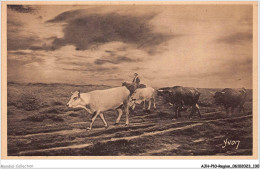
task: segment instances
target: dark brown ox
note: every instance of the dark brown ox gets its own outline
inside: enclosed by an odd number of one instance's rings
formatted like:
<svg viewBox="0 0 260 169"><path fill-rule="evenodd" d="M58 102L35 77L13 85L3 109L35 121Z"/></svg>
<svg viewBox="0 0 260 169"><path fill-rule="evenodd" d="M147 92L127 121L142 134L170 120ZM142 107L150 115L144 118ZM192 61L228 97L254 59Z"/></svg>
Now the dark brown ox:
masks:
<svg viewBox="0 0 260 169"><path fill-rule="evenodd" d="M132 95L137 88L146 88L146 85L142 84L140 84L137 86L134 85L134 83L122 82L122 86L124 86L130 91L130 95Z"/></svg>
<svg viewBox="0 0 260 169"><path fill-rule="evenodd" d="M242 109L244 113L244 104L246 100L246 89L244 88L240 89L236 89L226 88L220 92L216 92L214 96L213 96L217 105L222 105L225 107L227 115L228 116L230 111L229 111L231 108L231 116L232 116L234 109L238 107L239 113L240 113Z"/></svg>
<svg viewBox="0 0 260 169"><path fill-rule="evenodd" d="M197 104L199 99L200 93L196 88L185 87L179 86L176 86L172 87L162 88L158 90L158 96L162 96L165 102L173 105L173 107L175 114L175 118L181 117L181 112L183 109L183 107L184 105L193 107L192 108L191 113L190 112L189 118L191 118L194 112L198 112L200 119L201 117L201 116L198 104Z"/></svg>

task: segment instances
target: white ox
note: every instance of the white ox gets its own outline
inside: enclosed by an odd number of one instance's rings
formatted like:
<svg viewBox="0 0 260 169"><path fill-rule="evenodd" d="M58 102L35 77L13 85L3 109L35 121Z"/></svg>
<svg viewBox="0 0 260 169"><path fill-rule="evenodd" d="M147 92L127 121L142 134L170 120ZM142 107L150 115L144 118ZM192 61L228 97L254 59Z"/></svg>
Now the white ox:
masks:
<svg viewBox="0 0 260 169"><path fill-rule="evenodd" d="M139 88L135 90L135 91L130 98L130 106L134 111L136 102L138 104L142 104L140 103L144 102L143 109L145 109L145 102L147 101L149 102L148 106L148 110L150 110L152 99L153 101L153 107L156 108L155 103L155 90L152 88L150 87L146 87L148 88Z"/></svg>
<svg viewBox="0 0 260 169"><path fill-rule="evenodd" d="M107 126L108 128L107 122L106 122L104 117L103 112L110 110L117 110L119 114L115 124L119 124L123 111L122 109L124 108L126 113L126 125L130 124L129 123L129 105L128 107L130 91L125 87L115 87L117 88L112 88L104 90L97 90L86 93L80 93L80 91L77 91L73 93L68 103L67 104L68 107L73 108L82 108L84 109L91 114L93 114L89 128L86 129L91 130L93 124L98 115L99 116L103 122L106 128Z"/></svg>

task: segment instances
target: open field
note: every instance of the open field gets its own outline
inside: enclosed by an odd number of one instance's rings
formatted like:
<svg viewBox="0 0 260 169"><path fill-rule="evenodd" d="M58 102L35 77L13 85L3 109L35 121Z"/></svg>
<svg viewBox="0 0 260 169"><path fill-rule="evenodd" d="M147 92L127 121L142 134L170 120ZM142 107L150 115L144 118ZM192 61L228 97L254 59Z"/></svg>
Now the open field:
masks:
<svg viewBox="0 0 260 169"><path fill-rule="evenodd" d="M8 83L7 101L8 103L8 117L7 121L8 137L8 156L107 156L111 155L118 156L170 156L225 155L252 155L252 90L247 90L248 96L245 106L246 110L244 114L238 114L235 109L234 117L226 118L226 114L223 108L214 106L211 92L215 92L222 89L198 89L201 93L199 103L201 110L202 120L196 115L190 120L188 120L189 110L182 112L182 117L176 121L172 120L173 115L170 105L165 105L158 97L156 102L157 110L143 111L139 105L134 112L130 112L130 125L125 128L125 114L121 117L121 122L119 126L113 126L117 117L117 112L111 111L104 113L105 118L108 123L109 127L105 129L101 120L98 118L95 122L91 131L85 130L89 125L91 115L84 110L80 109L70 109L65 106L71 95L71 91L75 91L80 89L82 93L98 89L102 89L111 88L108 86L53 84L26 84ZM239 140L240 142L238 149L235 145L229 145L223 148L225 139L232 140Z"/></svg>

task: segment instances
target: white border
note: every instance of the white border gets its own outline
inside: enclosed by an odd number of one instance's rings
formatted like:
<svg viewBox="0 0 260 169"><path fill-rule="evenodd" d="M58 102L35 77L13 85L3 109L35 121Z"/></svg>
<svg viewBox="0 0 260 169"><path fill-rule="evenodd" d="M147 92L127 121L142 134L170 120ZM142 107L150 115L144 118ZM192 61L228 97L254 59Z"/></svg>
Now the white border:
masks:
<svg viewBox="0 0 260 169"><path fill-rule="evenodd" d="M232 166L234 164L250 164L251 166L255 164L259 164L259 160L229 160L231 159L225 160L2 160L0 152L0 164L2 169L4 165L5 166L10 166L6 168L96 168L94 169L101 168L159 168L201 168L202 164L224 165L228 165ZM260 16L258 12L258 27L259 27L259 20ZM259 48L259 33L258 35L258 50ZM258 10L259 12L260 6L258 1ZM258 157L260 157L260 152L258 149ZM258 129L258 141L260 133ZM240 0L228 0L231 1L242 1ZM260 65L260 58L258 61L258 65ZM258 97L259 99L260 91L258 91ZM258 105L260 105L260 100L258 99ZM0 132L1 130L1 119L0 121ZM0 146L1 144L1 135L0 137ZM220 1L228 1L226 0L217 0ZM258 85L260 81L258 77ZM258 115L258 123L260 119ZM126 1L124 0L116 0L119 1ZM207 0L199 0L202 1L209 1ZM0 16L1 14L1 7L0 9ZM0 60L0 67L1 65L1 58ZM0 105L1 103L1 96L0 98ZM4 0L7 1L13 1L11 0ZM40 0L33 0L36 1L42 1ZM98 1L104 1L102 0L95 0ZM144 1L150 1L148 0L141 0ZM188 0L191 1L197 1L195 0ZM258 51L258 57L259 55L259 49ZM258 70L258 74L259 76L259 68ZM1 74L0 76L0 82L1 80ZM23 0L26 1L31 1L29 0ZM52 1L50 0L44 0L47 1ZM134 1L139 1L137 0L131 0ZM177 1L182 1L180 0L174 0ZM249 0L243 0L246 1L251 1ZM64 0L69 1L71 0ZM76 0L81 1L83 0ZM94 0L87 0L92 1ZM1 145L0 150L1 152ZM0 24L1 26L1 21ZM0 36L1 38L1 33ZM0 92L1 94L1 89ZM258 148L259 150L259 145Z"/></svg>

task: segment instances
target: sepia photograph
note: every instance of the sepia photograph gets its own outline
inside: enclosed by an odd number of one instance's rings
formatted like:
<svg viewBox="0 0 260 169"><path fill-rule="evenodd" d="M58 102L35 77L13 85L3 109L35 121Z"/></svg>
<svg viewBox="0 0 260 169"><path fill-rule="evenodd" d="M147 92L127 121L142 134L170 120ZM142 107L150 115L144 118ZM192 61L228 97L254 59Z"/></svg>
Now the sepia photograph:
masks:
<svg viewBox="0 0 260 169"><path fill-rule="evenodd" d="M81 3L53 3L7 2L2 5L2 42L2 152L3 157L40 157L45 158L58 156L67 157L115 157L166 158L173 159L178 157L191 158L198 157L243 158L258 158L258 105L257 40L257 2L239 3L139 3L107 3L103 2Z"/></svg>

